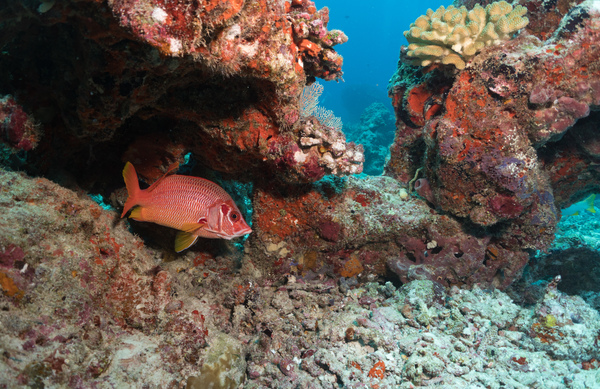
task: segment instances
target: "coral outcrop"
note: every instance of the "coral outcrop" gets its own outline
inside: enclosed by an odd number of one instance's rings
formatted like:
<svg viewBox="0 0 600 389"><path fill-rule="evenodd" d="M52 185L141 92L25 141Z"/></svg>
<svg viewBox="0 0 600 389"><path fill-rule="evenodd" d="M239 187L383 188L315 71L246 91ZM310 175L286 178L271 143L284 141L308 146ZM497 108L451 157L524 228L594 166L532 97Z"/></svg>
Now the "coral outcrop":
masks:
<svg viewBox="0 0 600 389"><path fill-rule="evenodd" d="M160 261L154 252L145 249L142 241L128 232L124 224L114 225L114 212L106 212L88 197L63 188L45 179L28 178L21 174L0 170L0 203L3 209L0 224L0 312L2 347L5 356L0 364L0 386L56 386L89 387L91 382L112 386L128 386L140 380L153 385L164 387L190 373L207 345L206 311L200 304L186 305L172 294L173 285L177 282L170 271L157 266Z"/></svg>
<svg viewBox="0 0 600 389"><path fill-rule="evenodd" d="M599 178L596 166L596 133L592 129L598 126L598 108L600 104L600 48L596 43L600 38L599 11L592 2L585 2L566 13L549 40L544 41L525 33L498 46L491 46L472 59L469 67L455 75L444 69L424 70L402 64L390 84L390 91L397 114L397 132L386 173L409 185L419 167L417 190L435 208L459 218L473 231L489 236L492 242L508 250L546 250L553 240L555 227L560 217L560 209L599 189Z"/></svg>
<svg viewBox="0 0 600 389"><path fill-rule="evenodd" d="M431 279L445 286L476 283L504 288L517 278L528 259L528 254L518 250L508 250L487 236L474 236L464 231L460 222L448 216L432 213L424 201L406 196L404 187L389 177L352 178L337 182L331 180L323 181L312 191L289 187L284 192L258 188L254 200L254 221L255 235L245 246L255 258L261 258L259 266L279 274L295 274L307 280L322 277L347 278L348 282L367 281L396 274L402 282L418 279Z"/></svg>
<svg viewBox="0 0 600 389"><path fill-rule="evenodd" d="M34 121L15 100L12 96L4 96L0 101L0 131L2 135L1 140L14 150L30 151L36 147L41 135L39 128Z"/></svg>
<svg viewBox="0 0 600 389"><path fill-rule="evenodd" d="M463 6L458 8L452 5L447 8L441 6L435 11L430 9L416 20L404 34L409 44L407 54L411 64L425 66L435 63L454 66L459 69L463 69L468 61L486 46L494 45L511 38L515 32L525 27L530 20L524 16L528 9L520 5L514 7L505 1L490 3L485 8L477 4L470 10Z"/></svg>
<svg viewBox="0 0 600 389"><path fill-rule="evenodd" d="M102 168L76 174L105 187L96 190L107 190L116 183L107 184L126 160L126 151L145 143L144 138L161 139L178 153L154 147L151 162L161 161L159 168L164 169L171 162L183 162L183 156L191 151L204 166L230 174L244 174L248 180L266 171L287 181L308 182L329 173L352 173L341 159L320 164L316 175L310 157L307 165L300 159L282 158L281 150L300 149L300 128L293 126L299 119L299 97L305 85L315 79L338 80L342 75L342 58L333 47L348 39L340 30L328 30L329 12L327 8L317 9L313 1L271 2L262 0L242 1L202 1L112 0L104 2L86 0L79 1L45 2L40 13L34 3L10 2L0 6L0 13L6 24L0 43L7 54L0 65L0 88L19 98L15 101L27 112L37 112L45 137L34 140L40 145L30 159L30 169L44 173L62 166L82 166L90 161L99 160ZM327 147L317 150L319 161L327 160ZM148 171L158 168L152 165L140 169Z"/></svg>

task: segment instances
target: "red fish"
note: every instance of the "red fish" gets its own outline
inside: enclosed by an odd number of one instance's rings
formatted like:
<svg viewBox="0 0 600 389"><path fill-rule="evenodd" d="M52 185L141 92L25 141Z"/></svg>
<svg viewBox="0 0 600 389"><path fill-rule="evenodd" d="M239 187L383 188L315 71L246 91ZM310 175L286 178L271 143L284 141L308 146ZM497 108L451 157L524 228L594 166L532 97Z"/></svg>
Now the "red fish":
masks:
<svg viewBox="0 0 600 389"><path fill-rule="evenodd" d="M123 175L129 196L125 204L121 217L125 216L129 210L133 208L129 217L139 221L151 222L179 230L175 242L175 251L180 252L188 248L195 243L198 237L230 239L242 236L251 233L251 229L245 221L231 197L218 185L208 180L197 177L166 174L145 190L140 189L136 172L134 167L131 163L127 162L123 171Z"/></svg>

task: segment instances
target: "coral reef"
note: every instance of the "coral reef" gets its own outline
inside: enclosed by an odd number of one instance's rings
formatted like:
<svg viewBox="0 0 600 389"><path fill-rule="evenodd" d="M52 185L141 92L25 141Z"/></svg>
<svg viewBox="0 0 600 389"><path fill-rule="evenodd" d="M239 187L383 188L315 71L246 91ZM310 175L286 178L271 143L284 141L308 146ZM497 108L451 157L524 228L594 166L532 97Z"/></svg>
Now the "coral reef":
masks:
<svg viewBox="0 0 600 389"><path fill-rule="evenodd" d="M504 288L520 275L520 271L529 258L528 254L519 250L506 249L486 236L477 237L464 232L460 222L447 216L433 213L422 200L405 196L406 190L392 178L383 176L360 179L350 178L342 182L322 181L316 190L289 188L283 192L257 188L254 199L254 235L246 244L246 249L257 261L257 266L277 274L292 274L308 280L324 276L350 278L365 282L396 274L402 282L418 279L430 279L446 286L458 284L479 284Z"/></svg>
<svg viewBox="0 0 600 389"><path fill-rule="evenodd" d="M294 160L304 169L304 163L308 156L312 154L318 158L317 164L322 172L318 177L320 179L326 174L343 175L358 174L362 172L365 159L363 146L351 142L346 144L346 136L341 130L327 125L327 122L323 120L315 120L314 115L307 119L301 119L296 126L300 129L300 144L303 149L302 151L296 151L293 156ZM310 173L305 173L304 176L311 178Z"/></svg>
<svg viewBox="0 0 600 389"><path fill-rule="evenodd" d="M14 149L19 150L29 151L36 147L41 135L38 128L32 119L15 100L12 96L4 96L0 101L0 132L3 136L0 139Z"/></svg>
<svg viewBox="0 0 600 389"><path fill-rule="evenodd" d="M344 176L362 172L365 155L382 155L383 132L392 122L384 106L372 105L346 137L333 113L318 109L319 89L315 79L340 80L342 59L333 49L348 38L340 31L328 30L329 11L309 1L68 0L60 2L5 2L0 7L3 24L0 87L7 94L0 102L3 147L12 155L0 161L0 387L298 388L525 387L593 387L600 379L600 314L590 306L599 306L597 254L562 232L554 248L568 251L548 253L562 208L598 190L600 77L600 11L595 2L531 1L512 9L515 25L524 24L524 6L532 21L517 38L488 45L491 27L454 43L466 66L410 66L406 49L389 89L396 116L396 134L384 175L361 178ZM124 159L133 162L148 185L178 162L187 173L218 181L240 206L254 233L236 241L202 239L185 253L173 253L174 229L118 219L126 196L121 177ZM500 17L493 24L509 38L510 11L504 3L495 3L487 11ZM460 7L445 12L469 24ZM23 167L27 173L7 171L3 164ZM366 150L348 140L368 140ZM524 283L515 283L530 262ZM566 293L587 292L585 299Z"/></svg>
<svg viewBox="0 0 600 389"><path fill-rule="evenodd" d="M565 211L557 227L556 238L547 254L538 253L525 269L523 278L514 283L508 291L515 300L525 304L533 304L544 295L546 284L560 275L561 281L557 286L558 290L569 295L579 295L591 306L600 312L600 239L598 235L600 225L595 214L584 211L573 215L566 212L577 208L577 204ZM589 209L589 202L579 205Z"/></svg>
<svg viewBox="0 0 600 389"><path fill-rule="evenodd" d="M294 127L299 133L300 139L299 143L302 149L295 147L288 147L284 149L272 150L272 154L282 155L277 164L283 168L293 166L294 171L298 171L297 180L302 182L302 177L306 177L308 182L318 180L327 174L342 175L359 174L363 171L364 149L362 145L351 142L346 144L346 137L342 129L342 122L340 118L334 116L333 112L318 105L320 96L323 90L323 86L317 82L305 87L300 97L300 118ZM286 159L294 161L286 163Z"/></svg>
<svg viewBox="0 0 600 389"><path fill-rule="evenodd" d="M1 170L0 175L0 201L3 209L0 224L0 315L3 358L0 367L0 386L46 387L51 386L90 387L90 383L121 387L142 381L157 387L165 387L181 380L193 371L207 343L206 308L199 300L182 310L184 302L171 293L176 282L173 271L159 267L160 259L157 253L145 250L143 242L129 233L123 224L114 225L115 213L105 211L86 196L76 194L45 179L34 179Z"/></svg>
<svg viewBox="0 0 600 389"><path fill-rule="evenodd" d="M520 5L514 7L505 1L499 1L487 5L485 8L477 4L470 10L463 6L458 8L452 5L447 8L441 6L435 11L428 9L427 13L416 20L404 34L409 44L407 54L411 64L425 66L435 63L454 66L459 69L464 69L466 63L485 47L497 44L508 39L517 31L525 27L530 21L524 16L528 9Z"/></svg>

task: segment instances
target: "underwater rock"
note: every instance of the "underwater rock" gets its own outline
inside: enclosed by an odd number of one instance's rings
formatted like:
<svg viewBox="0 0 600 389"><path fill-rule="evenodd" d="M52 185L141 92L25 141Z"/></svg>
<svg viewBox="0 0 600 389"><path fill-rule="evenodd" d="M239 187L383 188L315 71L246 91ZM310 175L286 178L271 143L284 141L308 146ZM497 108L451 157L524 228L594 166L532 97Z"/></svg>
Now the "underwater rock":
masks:
<svg viewBox="0 0 600 389"><path fill-rule="evenodd" d="M218 334L214 339L212 344L207 353L199 375L187 377L186 389L202 389L207 388L216 389L237 388L245 381L246 364L244 358L243 348L235 338L222 334Z"/></svg>
<svg viewBox="0 0 600 389"><path fill-rule="evenodd" d="M11 147L16 150L20 150L29 151L36 147L41 135L39 132L39 128L31 117L24 111L22 107L18 105L12 96L4 96L0 101L0 132L2 135L2 141L6 142Z"/></svg>
<svg viewBox="0 0 600 389"><path fill-rule="evenodd" d="M207 344L206 310L198 304L176 302L171 293L176 281L160 264L158 254L145 249L141 240L129 233L122 223L115 226L114 212L107 212L86 196L70 191L42 178L36 179L0 170L0 201L3 210L0 222L0 330L5 358L0 365L0 385L49 386L79 386L83 383L95 382L100 385L127 386L136 379L162 387L181 380L192 371Z"/></svg>
<svg viewBox="0 0 600 389"><path fill-rule="evenodd" d="M424 201L414 197L403 198L404 187L390 177L380 176L360 179L322 180L312 191L307 187L287 187L284 197L276 190L257 188L254 199L253 234L246 244L246 249L263 269L280 275L291 274L308 280L326 276L337 278L357 277L361 282L379 279L394 273L404 282L417 279L428 279L446 286L479 283L483 285L504 288L520 275L520 270L528 259L528 254L518 249L512 250L502 246L496 239L489 236L478 237L465 232L460 222L450 217L432 212Z"/></svg>
<svg viewBox="0 0 600 389"><path fill-rule="evenodd" d="M599 358L598 346L600 330L600 313L586 304L580 296L572 296L566 295L557 290L557 284L561 281L561 276L557 276L554 280L547 284L545 296L535 306L530 332L531 342L536 350L542 350L554 357L561 359L587 360ZM579 340L574 341L575 337Z"/></svg>

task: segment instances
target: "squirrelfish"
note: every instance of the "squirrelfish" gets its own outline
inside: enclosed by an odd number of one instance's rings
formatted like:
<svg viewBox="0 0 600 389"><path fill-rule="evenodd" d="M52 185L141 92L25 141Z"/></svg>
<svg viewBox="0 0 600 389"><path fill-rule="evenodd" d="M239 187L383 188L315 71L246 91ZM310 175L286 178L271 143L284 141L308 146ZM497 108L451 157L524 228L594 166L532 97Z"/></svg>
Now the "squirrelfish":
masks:
<svg viewBox="0 0 600 389"><path fill-rule="evenodd" d="M233 200L225 190L218 185L206 179L190 176L166 174L144 190L140 189L137 174L133 165L127 162L123 171L123 175L128 193L128 198L125 203L121 218L131 209L129 217L139 221L150 222L180 230L176 236L175 245L175 251L180 252L188 248L195 243L198 237L211 238L231 239L251 233L251 229L245 221Z"/></svg>

